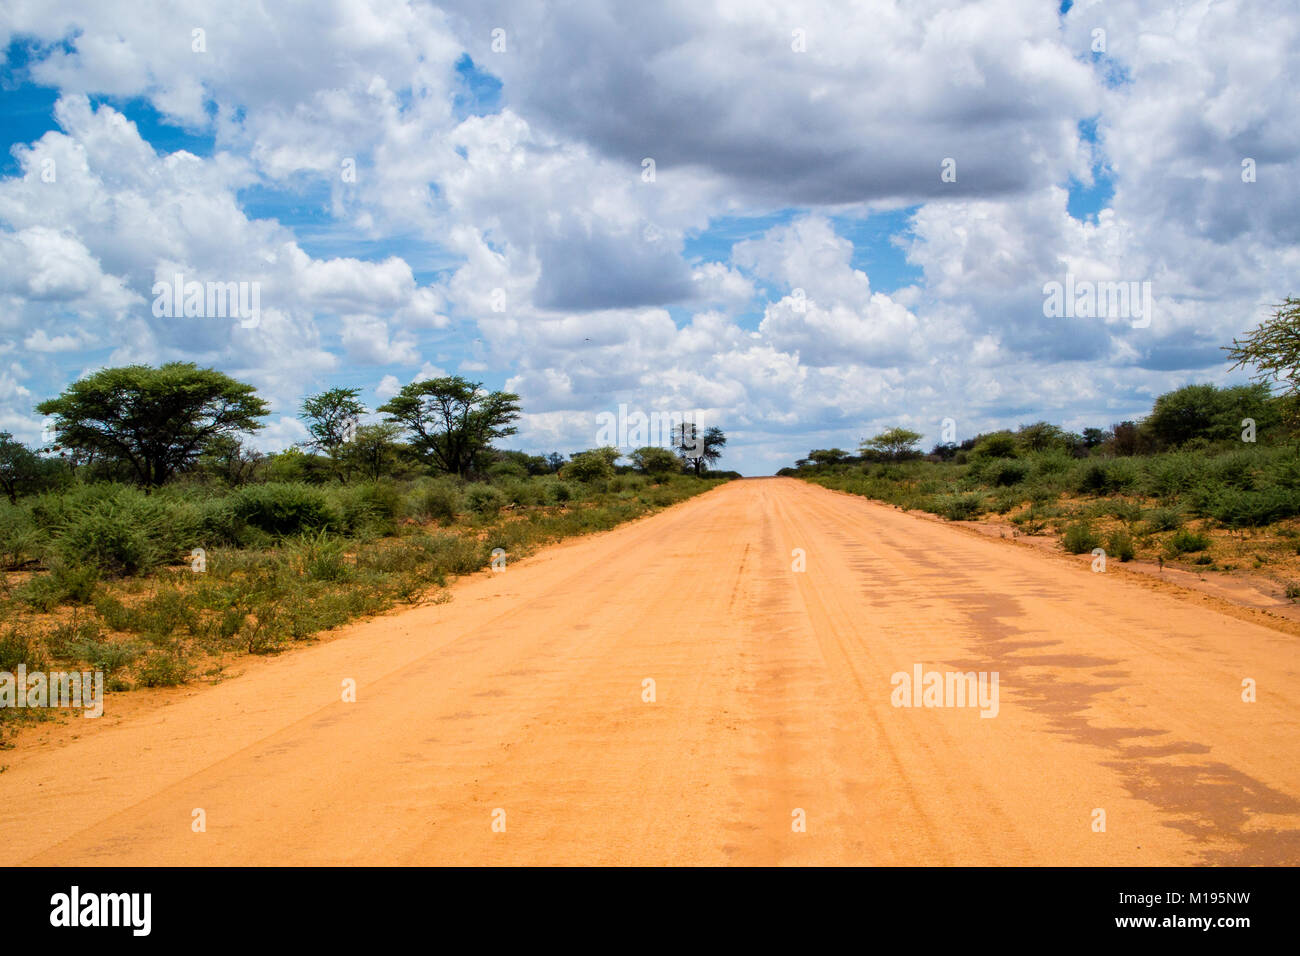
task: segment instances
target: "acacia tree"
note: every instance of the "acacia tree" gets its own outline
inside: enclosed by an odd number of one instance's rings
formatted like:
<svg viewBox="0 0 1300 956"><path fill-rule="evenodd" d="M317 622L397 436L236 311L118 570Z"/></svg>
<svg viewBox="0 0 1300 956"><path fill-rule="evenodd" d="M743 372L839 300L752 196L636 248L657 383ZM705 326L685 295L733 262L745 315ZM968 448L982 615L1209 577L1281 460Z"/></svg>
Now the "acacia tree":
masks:
<svg viewBox="0 0 1300 956"><path fill-rule="evenodd" d="M245 447L242 441L231 435L221 435L209 441L205 447L199 460L199 464L219 476L231 486L242 486L250 480L265 456L258 450Z"/></svg>
<svg viewBox="0 0 1300 956"><path fill-rule="evenodd" d="M323 452L329 456L339 478L344 477L339 468L341 450L346 443L356 437L359 418L367 412L366 406L357 399L362 391L358 388L334 388L304 399L299 417L306 421L311 440L302 443L304 447Z"/></svg>
<svg viewBox="0 0 1300 956"><path fill-rule="evenodd" d="M915 452L914 446L919 442L922 436L920 433L900 427L896 427L882 432L871 439L862 441L861 449L864 453L871 452L882 454L893 461L909 456Z"/></svg>
<svg viewBox="0 0 1300 956"><path fill-rule="evenodd" d="M100 370L70 385L59 397L40 403L35 410L54 419L52 426L58 445L92 456L129 465L138 483L149 488L161 485L177 471L187 468L217 438L261 429L260 418L269 414L267 404L255 395L254 388L213 369L201 369L192 363L172 362L157 368L138 365Z"/></svg>
<svg viewBox="0 0 1300 956"><path fill-rule="evenodd" d="M701 435L695 423L684 422L674 429L674 451L682 458L685 465L691 467L697 477L721 457L723 448L728 440L722 430L715 426L709 426Z"/></svg>
<svg viewBox="0 0 1300 956"><path fill-rule="evenodd" d="M1300 299L1288 296L1275 309L1274 314L1252 332L1240 340L1234 338L1232 345L1224 348L1234 362L1230 371L1249 365L1256 369L1256 381L1280 385L1284 419L1292 432L1300 432Z"/></svg>
<svg viewBox="0 0 1300 956"><path fill-rule="evenodd" d="M848 452L838 448L833 448L829 449L815 449L810 452L806 459L817 465L832 465L841 462L850 457Z"/></svg>
<svg viewBox="0 0 1300 956"><path fill-rule="evenodd" d="M495 440L515 433L517 429L511 424L519 415L518 395L502 391L486 392L480 383L472 383L459 376L449 376L409 383L397 395L376 410L388 416L386 420L402 427L409 434L411 447L419 454L430 459L441 470L461 476L471 467L476 456Z"/></svg>
<svg viewBox="0 0 1300 956"><path fill-rule="evenodd" d="M397 425L382 423L375 425L364 425L357 428L355 436L342 447L340 457L345 467L357 470L371 480L377 480L387 471L391 471L398 461L400 429Z"/></svg>
<svg viewBox="0 0 1300 956"><path fill-rule="evenodd" d="M29 490L45 479L56 465L52 462L42 458L23 444L15 440L10 432L0 432L0 488L11 502L16 502L20 491Z"/></svg>

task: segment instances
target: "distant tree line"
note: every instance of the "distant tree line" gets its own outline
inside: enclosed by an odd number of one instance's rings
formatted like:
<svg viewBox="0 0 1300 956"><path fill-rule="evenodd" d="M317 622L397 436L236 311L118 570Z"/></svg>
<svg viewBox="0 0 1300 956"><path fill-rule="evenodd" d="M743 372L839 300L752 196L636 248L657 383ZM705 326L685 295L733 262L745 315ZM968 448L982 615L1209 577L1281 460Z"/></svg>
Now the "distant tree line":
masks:
<svg viewBox="0 0 1300 956"><path fill-rule="evenodd" d="M382 419L363 424L372 411L361 401L361 389L337 387L306 397L299 413L309 438L281 453L265 454L247 445L249 437L261 428L270 408L252 387L218 371L179 361L156 367L137 365L99 370L71 384L57 397L37 404L36 411L50 419L51 440L42 448L30 448L0 431L0 489L10 500L79 479L127 481L153 489L184 474L236 486L262 480L322 482L442 474L471 479L555 474L578 480L592 480L630 469L616 466L622 452L612 448L587 450L565 458L557 452L544 456L496 448L496 444L514 434L521 410L518 394L491 390L457 375L411 382L373 412ZM687 472L699 475L713 467L727 441L720 428L709 428L697 439L695 425L686 422L674 448L647 447L629 453L633 469L655 477Z"/></svg>
<svg viewBox="0 0 1300 956"><path fill-rule="evenodd" d="M1253 384L1225 387L1208 384L1191 384L1159 396L1149 415L1139 421L1125 420L1106 427L1089 427L1076 434L1045 421L973 436L961 442L939 442L924 456L918 447L922 434L902 427L893 427L862 441L856 455L840 448L814 449L796 463L796 469L855 462L898 461L921 458L962 463L971 458L1007 458L1026 452L1059 451L1081 459L1094 455L1121 457L1152 455L1171 450L1192 450L1232 441L1280 444L1300 438L1300 299L1287 297L1256 330L1225 348L1233 362L1232 368L1253 367L1256 373Z"/></svg>

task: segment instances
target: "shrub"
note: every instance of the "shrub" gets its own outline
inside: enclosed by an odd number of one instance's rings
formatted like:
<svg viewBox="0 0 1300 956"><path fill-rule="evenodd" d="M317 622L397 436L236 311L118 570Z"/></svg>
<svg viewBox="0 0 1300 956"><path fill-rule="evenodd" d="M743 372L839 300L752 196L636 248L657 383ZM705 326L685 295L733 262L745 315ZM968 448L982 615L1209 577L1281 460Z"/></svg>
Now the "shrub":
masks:
<svg viewBox="0 0 1300 956"><path fill-rule="evenodd" d="M46 658L41 643L32 635L11 625L0 637L0 671L14 672L20 664L24 665L30 670L38 670L44 667Z"/></svg>
<svg viewBox="0 0 1300 956"><path fill-rule="evenodd" d="M104 594L94 601L95 609L106 627L114 631L128 631L139 630L135 612L123 605L120 600L110 595Z"/></svg>
<svg viewBox="0 0 1300 956"><path fill-rule="evenodd" d="M436 480L421 485L415 491L408 503L408 513L422 521L435 521L441 524L449 524L455 521L456 515L462 504L460 492L452 482L445 480Z"/></svg>
<svg viewBox="0 0 1300 956"><path fill-rule="evenodd" d="M1075 458L1058 450L1033 454L1031 459L1033 477L1037 478L1063 474L1070 471L1075 466Z"/></svg>
<svg viewBox="0 0 1300 956"><path fill-rule="evenodd" d="M503 493L498 489L486 484L476 483L469 486L466 492L465 498L468 508L476 515L483 518L495 517L506 504L506 499Z"/></svg>
<svg viewBox="0 0 1300 956"><path fill-rule="evenodd" d="M1122 562L1127 562L1133 559L1135 555L1135 549L1132 537L1128 532L1121 530L1116 530L1111 532L1107 540L1106 549L1109 555L1116 558Z"/></svg>
<svg viewBox="0 0 1300 956"><path fill-rule="evenodd" d="M320 525L301 529L307 531L330 527L352 534L367 533L391 534L395 529L395 519L402 507L402 496L390 482L366 482L335 489L332 496L334 508L340 519L339 526Z"/></svg>
<svg viewBox="0 0 1300 956"><path fill-rule="evenodd" d="M1201 482L1204 472L1205 457L1193 454L1161 454L1144 462L1144 473L1141 478L1140 485L1145 494L1158 498L1168 498L1189 490Z"/></svg>
<svg viewBox="0 0 1300 956"><path fill-rule="evenodd" d="M1087 522L1074 522L1066 527L1061 540L1062 546L1068 553L1075 554L1088 553L1101 546L1101 539Z"/></svg>
<svg viewBox="0 0 1300 956"><path fill-rule="evenodd" d="M1174 530L1181 527L1184 519L1181 512L1173 508L1156 508L1146 513L1145 519L1148 532L1160 532Z"/></svg>
<svg viewBox="0 0 1300 956"><path fill-rule="evenodd" d="M266 484L245 486L229 498L229 506L234 518L271 535L286 536L327 528L336 529L342 525L342 517L331 505L325 493L319 489L304 484L272 482Z"/></svg>
<svg viewBox="0 0 1300 956"><path fill-rule="evenodd" d="M306 534L300 535L294 542L291 549L292 557L297 570L311 580L332 582L346 579L349 575L350 570L344 551L344 544L341 539L331 536L326 532L322 531L314 535Z"/></svg>
<svg viewBox="0 0 1300 956"><path fill-rule="evenodd" d="M40 558L42 550L40 533L30 516L24 509L11 505L7 502L0 502L0 570L10 570L19 568Z"/></svg>
<svg viewBox="0 0 1300 956"><path fill-rule="evenodd" d="M939 496L935 501L936 512L948 520L971 520L984 512L985 508L984 496L976 493L971 494Z"/></svg>
<svg viewBox="0 0 1300 956"><path fill-rule="evenodd" d="M969 454L971 460L995 458L1009 458L1016 457L1019 447L1019 443L1010 431L1002 431L980 436L973 446Z"/></svg>
<svg viewBox="0 0 1300 956"><path fill-rule="evenodd" d="M1265 525L1300 513L1300 494L1288 489L1274 486L1256 491L1225 488L1206 502L1204 509L1208 514L1232 527L1256 527Z"/></svg>
<svg viewBox="0 0 1300 956"><path fill-rule="evenodd" d="M1139 503L1121 500L1109 502L1104 513L1109 515L1128 524L1132 524L1140 520L1142 516L1142 509Z"/></svg>
<svg viewBox="0 0 1300 956"><path fill-rule="evenodd" d="M1210 546L1211 542L1208 536L1185 529L1181 529L1167 542L1167 550L1174 555L1178 555L1203 551Z"/></svg>
<svg viewBox="0 0 1300 956"><path fill-rule="evenodd" d="M187 682L191 675L191 669L180 655L162 651L154 651L149 654L139 668L138 677L140 684L146 687L157 687L176 686Z"/></svg>
<svg viewBox="0 0 1300 956"><path fill-rule="evenodd" d="M614 473L613 459L599 450L593 450L574 455L569 463L563 467L563 478L586 482L611 477Z"/></svg>
<svg viewBox="0 0 1300 956"><path fill-rule="evenodd" d="M68 646L69 656L90 665L93 669L103 671L106 679L110 679L115 673L133 664L144 650L137 643L104 641L94 638Z"/></svg>
<svg viewBox="0 0 1300 956"><path fill-rule="evenodd" d="M192 630L196 622L196 615L185 594L175 587L169 587L160 590L152 597L141 604L134 614L137 626L153 643L168 639L179 630Z"/></svg>
<svg viewBox="0 0 1300 956"><path fill-rule="evenodd" d="M986 481L998 487L1006 487L1018 484L1026 479L1030 471L1030 466L1025 462L1013 459L997 459L985 466L983 470Z"/></svg>
<svg viewBox="0 0 1300 956"><path fill-rule="evenodd" d="M87 496L70 504L63 510L55 527L57 553L69 564L91 564L110 574L140 574L175 559L192 544L197 528L196 514L189 506L157 496L149 496L134 488L111 486L107 492L97 497Z"/></svg>
<svg viewBox="0 0 1300 956"><path fill-rule="evenodd" d="M61 561L55 563L50 572L32 578L19 593L20 598L36 610L47 613L64 603L87 604L93 600L99 578L98 568L93 565L72 566Z"/></svg>
<svg viewBox="0 0 1300 956"><path fill-rule="evenodd" d="M1125 459L1115 460L1091 460L1084 465L1076 481L1076 490L1082 493L1092 493L1100 495L1109 495L1124 491L1137 482L1137 472L1132 462Z"/></svg>

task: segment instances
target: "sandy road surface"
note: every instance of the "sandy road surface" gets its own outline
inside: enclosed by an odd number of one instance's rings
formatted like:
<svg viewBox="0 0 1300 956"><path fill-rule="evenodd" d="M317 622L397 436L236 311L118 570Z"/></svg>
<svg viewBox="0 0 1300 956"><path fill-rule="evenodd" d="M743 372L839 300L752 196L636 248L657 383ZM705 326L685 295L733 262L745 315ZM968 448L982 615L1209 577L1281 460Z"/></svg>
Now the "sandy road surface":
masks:
<svg viewBox="0 0 1300 956"><path fill-rule="evenodd" d="M559 547L456 585L455 599L354 625L345 638L281 656L237 678L60 745L8 752L0 779L0 862L104 864L384 863L875 864L1156 864L1300 862L1300 639L1226 615L1129 577L990 540L785 478L735 482L648 519ZM931 669L999 672L999 710L892 707L891 674ZM1258 703L1241 702L1242 678L1257 681ZM343 679L357 680L358 701L340 701ZM193 809L206 811L207 832L191 832ZM793 548L806 552L807 571L791 572ZM643 702L643 679L655 680L656 701ZM1092 830L1095 808L1106 811L1106 832ZM804 810L807 832L792 831L794 810ZM505 811L505 833L491 828L495 809Z"/></svg>

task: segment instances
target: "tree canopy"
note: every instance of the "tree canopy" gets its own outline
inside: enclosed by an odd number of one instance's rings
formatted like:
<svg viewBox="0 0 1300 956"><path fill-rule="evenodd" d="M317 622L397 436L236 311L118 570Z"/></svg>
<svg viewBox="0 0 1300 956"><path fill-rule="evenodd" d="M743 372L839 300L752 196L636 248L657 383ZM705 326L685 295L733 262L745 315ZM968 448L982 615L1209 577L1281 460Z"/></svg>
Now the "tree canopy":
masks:
<svg viewBox="0 0 1300 956"><path fill-rule="evenodd" d="M1160 448L1176 447L1194 439L1213 441L1230 440L1239 436L1245 418L1254 420L1259 431L1265 430L1278 423L1278 412L1271 402L1268 388L1263 382L1252 385L1219 388L1211 384L1189 385L1158 397L1150 414L1143 421L1141 427Z"/></svg>
<svg viewBox="0 0 1300 956"><path fill-rule="evenodd" d="M28 492L47 481L53 469L58 468L57 461L43 458L17 440L8 432L0 432L0 488L11 502L16 502L20 492Z"/></svg>
<svg viewBox="0 0 1300 956"><path fill-rule="evenodd" d="M862 451L881 454L892 460L903 458L915 454L915 446L923 436L919 433L902 427L894 427L878 434L871 439L862 441Z"/></svg>
<svg viewBox="0 0 1300 956"><path fill-rule="evenodd" d="M311 437L303 446L316 450L322 451L337 463L344 444L356 437L360 417L367 412L366 406L359 401L360 389L335 387L304 399L299 417L303 419Z"/></svg>
<svg viewBox="0 0 1300 956"><path fill-rule="evenodd" d="M481 383L473 383L459 376L447 376L415 382L405 385L397 395L376 410L406 431L413 449L419 454L430 459L441 470L461 476L472 467L476 457L495 440L516 433L513 423L520 413L519 395L502 391L484 392Z"/></svg>
<svg viewBox="0 0 1300 956"><path fill-rule="evenodd" d="M723 448L726 444L727 440L722 430L715 426L708 427L701 436L696 423L684 422L674 430L674 452L681 457L685 465L693 469L694 473L699 476L721 457Z"/></svg>
<svg viewBox="0 0 1300 956"><path fill-rule="evenodd" d="M101 370L71 384L59 397L38 404L38 413L54 417L53 428L58 445L128 465L137 481L148 488L163 484L174 472L188 468L210 443L221 437L250 432L263 426L258 419L268 414L267 404L254 394L254 388L213 369L202 369L189 362L170 362L158 368L136 365Z"/></svg>

